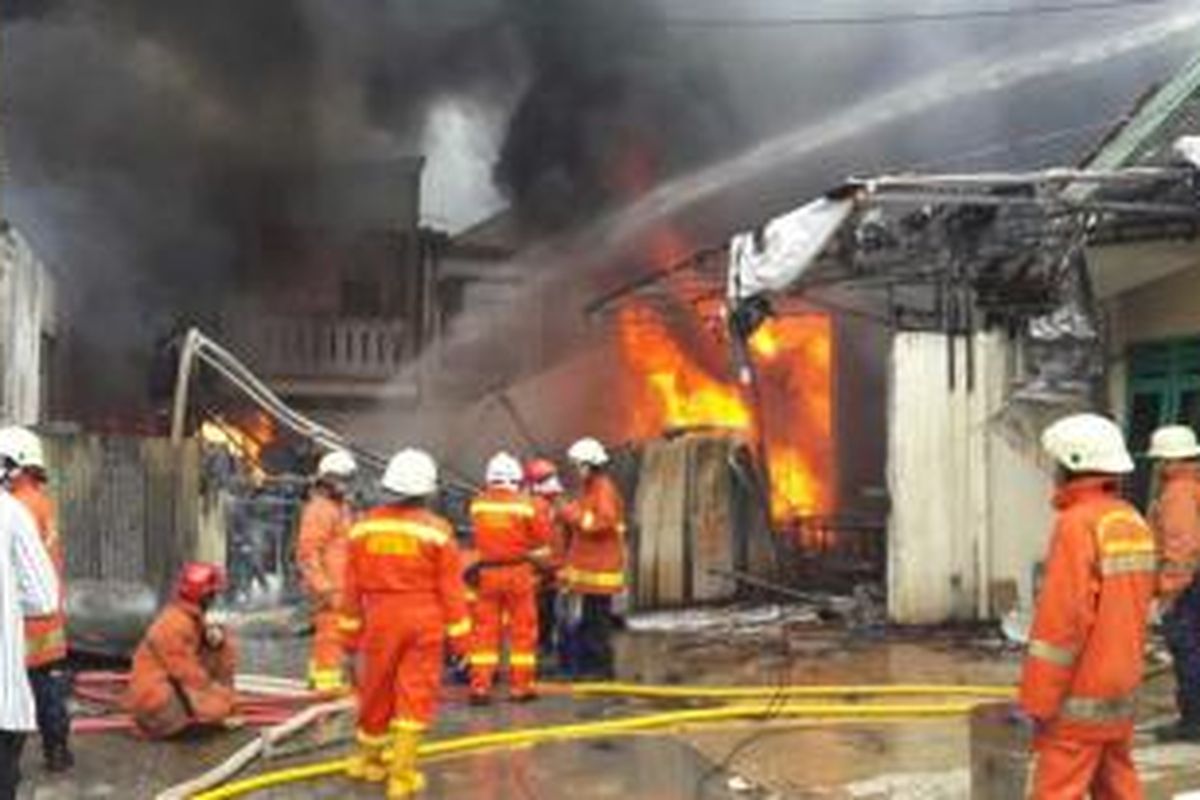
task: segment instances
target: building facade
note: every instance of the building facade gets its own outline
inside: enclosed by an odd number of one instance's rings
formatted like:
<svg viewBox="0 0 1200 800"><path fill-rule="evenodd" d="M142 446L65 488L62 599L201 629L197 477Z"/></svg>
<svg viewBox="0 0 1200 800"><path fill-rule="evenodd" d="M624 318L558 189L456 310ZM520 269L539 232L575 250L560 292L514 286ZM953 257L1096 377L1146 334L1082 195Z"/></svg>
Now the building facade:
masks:
<svg viewBox="0 0 1200 800"><path fill-rule="evenodd" d="M1057 416L1085 409L1110 413L1124 426L1139 467L1128 488L1134 501L1144 506L1150 494L1150 471L1144 455L1155 427L1178 422L1200 427L1200 251L1195 224L1173 220L1147 220L1130 231L1108 231L1087 247L1088 270L1105 352L1100 400L1080 396L1076 402L1024 403L1017 397L1024 370L1023 352L1017 343L993 334L978 335L974 343L978 377L974 390L945 381L946 337L936 333L901 333L894 340L889 377L889 488L893 505L889 533L889 613L897 623L925 623L998 617L1013 609L1031 609L1050 532L1053 465L1040 453L1039 432ZM1093 170L1179 162L1172 149L1179 136L1200 134L1200 62L1199 58L1146 98L1127 122L1109 136L1085 163Z"/></svg>
<svg viewBox="0 0 1200 800"><path fill-rule="evenodd" d="M332 169L310 180L267 179L279 198L242 233L240 248L245 285L221 316L219 336L282 396L303 411L353 414L355 408L387 401L415 402L420 389L415 375L405 375L403 368L430 342L438 318L435 293L439 237L419 226L421 159L413 158Z"/></svg>
<svg viewBox="0 0 1200 800"><path fill-rule="evenodd" d="M46 417L54 403L57 324L55 285L51 273L37 257L24 237L7 221L0 221L0 421L34 425Z"/></svg>

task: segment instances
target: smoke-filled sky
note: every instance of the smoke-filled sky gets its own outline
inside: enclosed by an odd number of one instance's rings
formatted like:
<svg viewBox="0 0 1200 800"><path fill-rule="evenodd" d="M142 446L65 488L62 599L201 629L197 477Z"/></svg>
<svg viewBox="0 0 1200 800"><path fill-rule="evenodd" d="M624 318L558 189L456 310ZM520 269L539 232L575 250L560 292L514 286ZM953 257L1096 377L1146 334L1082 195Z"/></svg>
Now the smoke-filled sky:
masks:
<svg viewBox="0 0 1200 800"><path fill-rule="evenodd" d="M423 220L453 231L511 202L532 231L555 231L578 226L673 175L679 175L970 55L1056 48L1197 6L1194 2L1144 2L1087 11L962 18L963 12L1044 7L1042 0L745 0L123 0L0 0L4 14L0 58L8 172L3 208L74 289L73 321L98 350L110 357L146 345L178 312L210 312L237 283L238 231L269 197L246 201L262 169L319 170L332 164L425 154ZM1087 70L1086 80L1045 80L1039 91L994 95L962 117L940 113L853 153L853 164L899 166L934 160L954 167L1073 160L1152 83L1171 74L1195 48L1174 40ZM753 224L755 212L733 210L719 227ZM907 12L950 19L870 21Z"/></svg>

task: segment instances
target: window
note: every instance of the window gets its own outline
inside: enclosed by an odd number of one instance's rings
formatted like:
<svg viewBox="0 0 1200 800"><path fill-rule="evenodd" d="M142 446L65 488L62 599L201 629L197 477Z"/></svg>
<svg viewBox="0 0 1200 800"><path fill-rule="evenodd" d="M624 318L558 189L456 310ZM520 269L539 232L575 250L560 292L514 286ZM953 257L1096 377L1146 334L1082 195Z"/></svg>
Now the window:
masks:
<svg viewBox="0 0 1200 800"><path fill-rule="evenodd" d="M1129 352L1128 436L1130 447L1138 462L1138 468L1133 478L1131 489L1135 500L1144 507L1150 493L1150 469L1144 455L1148 448L1151 434L1158 426L1180 422L1200 429L1200 339L1190 339L1132 346Z"/></svg>

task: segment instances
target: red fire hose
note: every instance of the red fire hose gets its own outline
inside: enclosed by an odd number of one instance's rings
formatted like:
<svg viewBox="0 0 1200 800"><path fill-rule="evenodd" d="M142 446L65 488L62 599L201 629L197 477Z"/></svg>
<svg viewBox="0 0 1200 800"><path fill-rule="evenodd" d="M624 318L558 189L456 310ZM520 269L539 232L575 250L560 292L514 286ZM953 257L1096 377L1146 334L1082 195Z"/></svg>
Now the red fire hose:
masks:
<svg viewBox="0 0 1200 800"><path fill-rule="evenodd" d="M80 672L75 679L74 697L98 712L77 716L72 723L72 732L79 734L104 733L119 731L137 731L133 721L123 710L122 697L129 680L128 673L104 671ZM306 691L297 691L282 684L278 688L270 687L270 691L242 690L237 693L236 714L250 727L261 728L275 726L291 718L300 710L330 700L328 695Z"/></svg>

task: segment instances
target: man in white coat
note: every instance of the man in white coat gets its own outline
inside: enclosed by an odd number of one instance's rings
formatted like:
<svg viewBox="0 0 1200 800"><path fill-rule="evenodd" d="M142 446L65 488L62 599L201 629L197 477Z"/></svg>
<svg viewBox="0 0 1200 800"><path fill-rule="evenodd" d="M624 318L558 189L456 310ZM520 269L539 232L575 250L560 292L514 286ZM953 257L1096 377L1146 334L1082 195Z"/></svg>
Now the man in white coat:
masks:
<svg viewBox="0 0 1200 800"><path fill-rule="evenodd" d="M19 764L27 733L36 729L35 705L25 666L24 618L51 615L59 606L59 584L55 570L40 542L34 519L20 503L5 491L0 490L0 800L15 800L20 777Z"/></svg>

